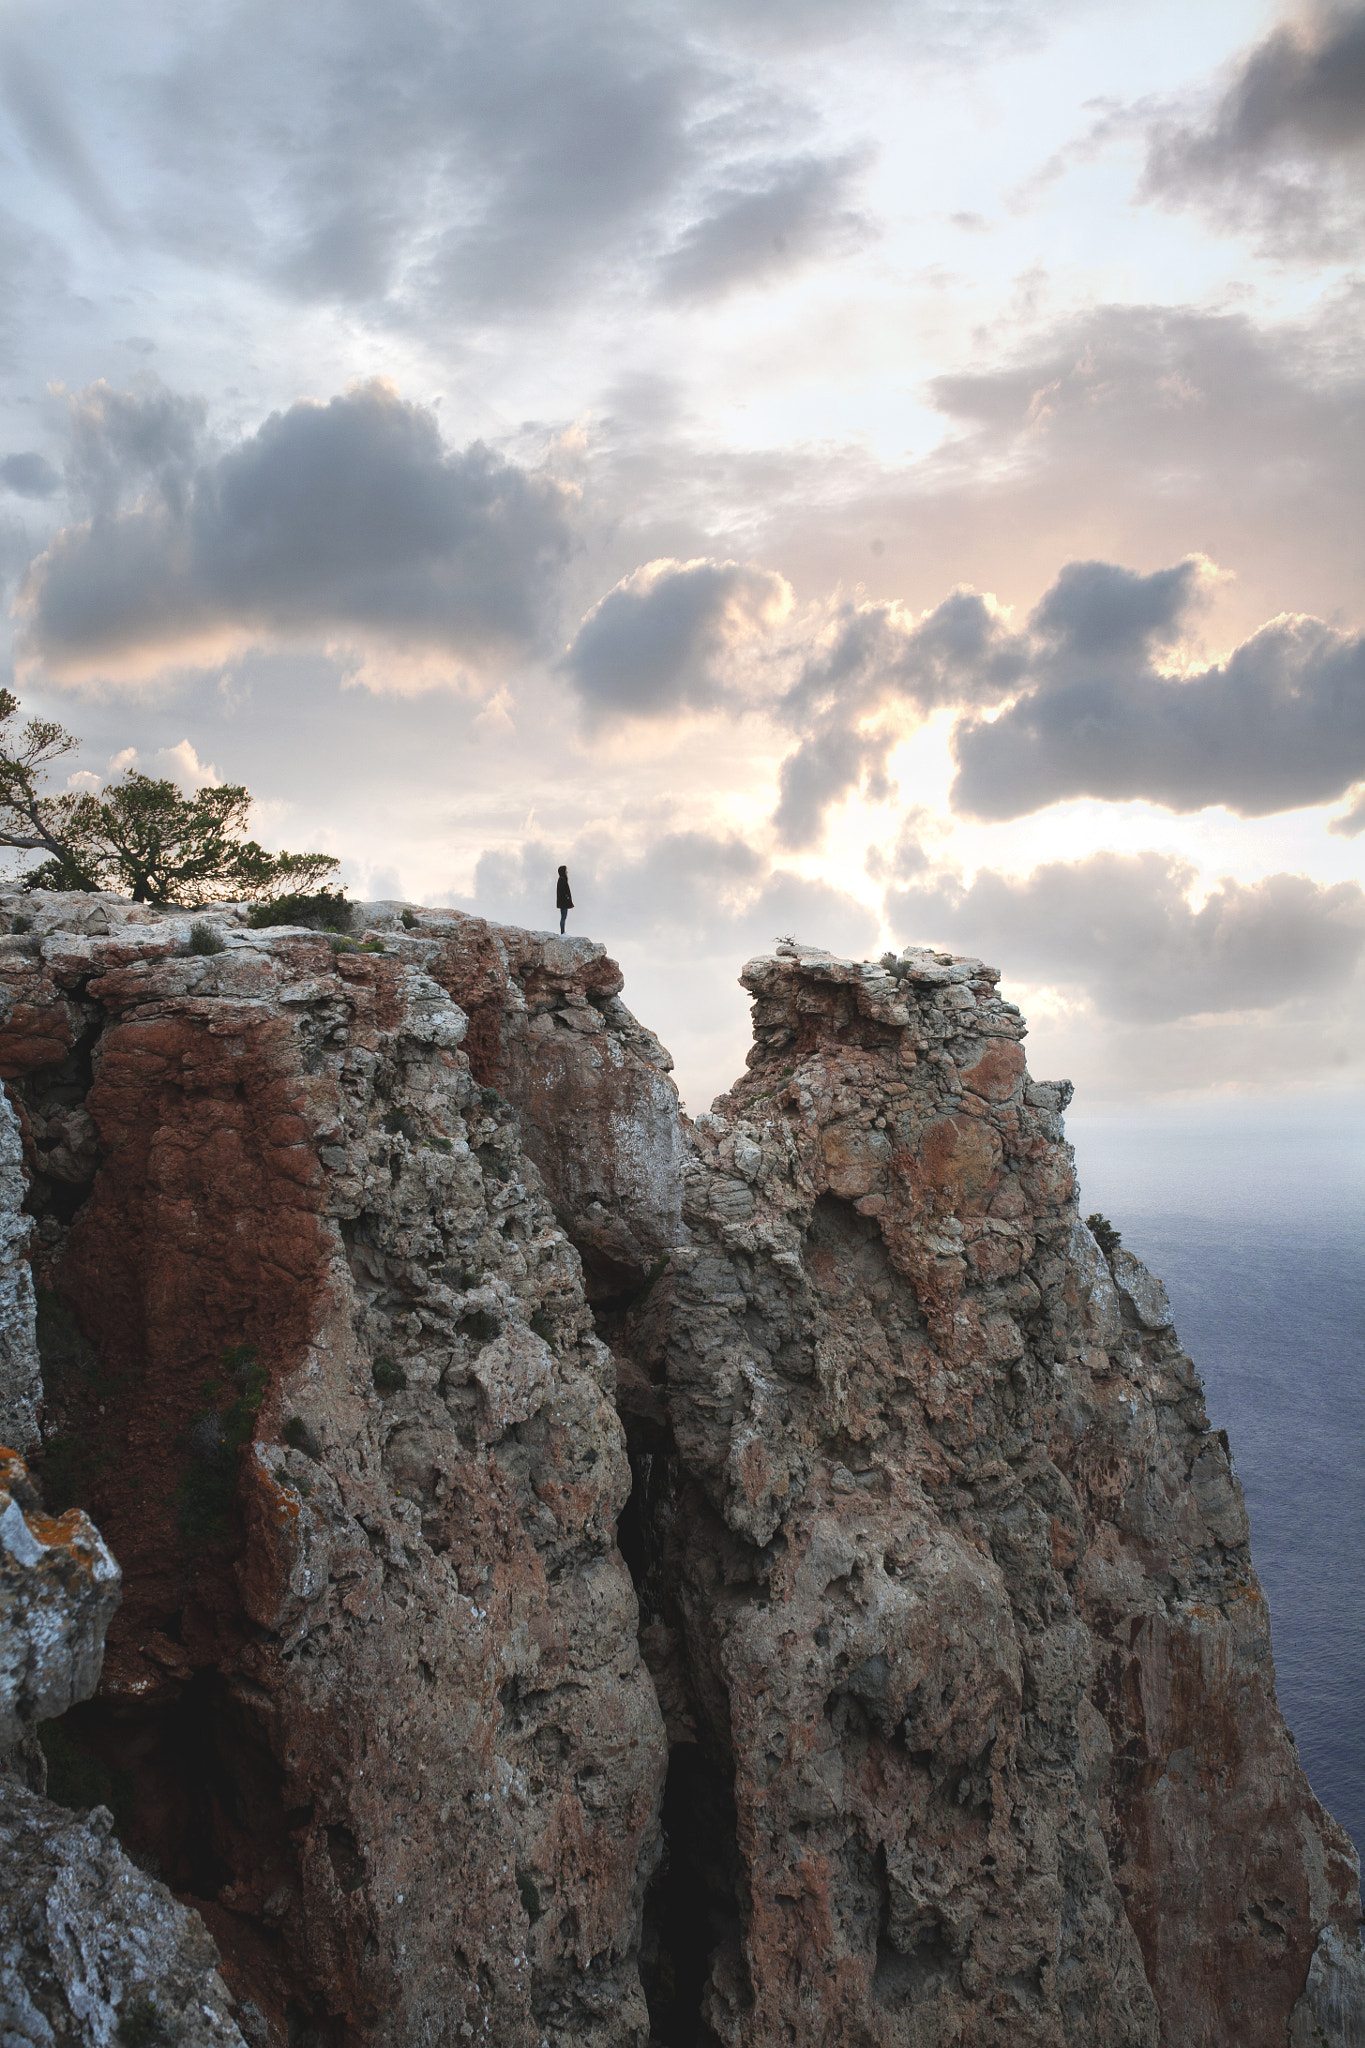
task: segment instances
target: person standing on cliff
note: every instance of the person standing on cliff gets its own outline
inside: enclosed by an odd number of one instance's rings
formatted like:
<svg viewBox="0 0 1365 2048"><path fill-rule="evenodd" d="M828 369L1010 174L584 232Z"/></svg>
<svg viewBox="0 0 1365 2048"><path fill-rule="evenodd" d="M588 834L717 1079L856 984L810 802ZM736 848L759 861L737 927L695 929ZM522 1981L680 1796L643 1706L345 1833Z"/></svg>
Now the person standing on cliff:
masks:
<svg viewBox="0 0 1365 2048"><path fill-rule="evenodd" d="M556 892L556 906L560 913L560 933L564 933L566 927L567 913L574 905L567 874L567 865L559 865Z"/></svg>

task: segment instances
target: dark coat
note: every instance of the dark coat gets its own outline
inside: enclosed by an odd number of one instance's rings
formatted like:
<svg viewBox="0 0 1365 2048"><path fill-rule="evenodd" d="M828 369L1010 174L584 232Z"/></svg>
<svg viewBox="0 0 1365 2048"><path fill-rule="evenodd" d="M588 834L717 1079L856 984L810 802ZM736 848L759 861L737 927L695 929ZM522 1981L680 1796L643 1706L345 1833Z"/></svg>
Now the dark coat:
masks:
<svg viewBox="0 0 1365 2048"><path fill-rule="evenodd" d="M567 868L561 867L558 873L556 893L556 909L561 910L572 909L574 906L567 875Z"/></svg>

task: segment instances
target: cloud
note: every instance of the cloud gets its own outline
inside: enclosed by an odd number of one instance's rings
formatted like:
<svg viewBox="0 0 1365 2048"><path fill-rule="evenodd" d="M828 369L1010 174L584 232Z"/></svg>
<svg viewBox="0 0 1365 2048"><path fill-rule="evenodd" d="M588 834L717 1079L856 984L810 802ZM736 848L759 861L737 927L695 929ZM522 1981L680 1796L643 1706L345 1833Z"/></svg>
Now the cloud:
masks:
<svg viewBox="0 0 1365 2048"><path fill-rule="evenodd" d="M222 780L212 763L201 763L191 741L186 737L175 745L159 751L154 759L154 768L157 773L178 783L184 789L193 792L205 787L221 786Z"/></svg>
<svg viewBox="0 0 1365 2048"><path fill-rule="evenodd" d="M1359 164L1365 152L1365 7L1326 7L1279 25L1246 55L1210 116L1193 124L1168 117L1154 124L1141 195L1170 207L1201 206L1227 228L1256 232L1266 250L1282 259L1314 262L1355 253L1364 221L1359 201Z"/></svg>
<svg viewBox="0 0 1365 2048"><path fill-rule="evenodd" d="M742 281L745 242L769 273L839 239L846 152L821 149L809 101L779 81L771 29L757 40L703 30L688 10L613 0L589 7L550 7L541 0L469 0L455 8L392 0L380 11L357 0L329 0L281 34L264 34L252 8L219 10L180 26L162 10L113 78L88 68L84 49L66 54L73 92L97 103L110 147L151 175L137 221L140 235L195 261L254 276L297 301L383 307L401 320L517 321L531 308L652 295L672 251L681 289L711 289ZM47 155L90 213L98 204L98 178L48 138ZM35 74L40 31L32 28L16 60Z"/></svg>
<svg viewBox="0 0 1365 2048"><path fill-rule="evenodd" d="M779 770L780 798L774 821L781 845L801 848L817 841L829 808L860 787L874 802L888 798L887 758L906 730L944 706L960 713L950 734L957 770L950 801L959 816L1012 820L1072 798L1148 801L1186 812L1221 804L1244 816L1261 816L1333 799L1365 776L1365 635L1350 635L1310 617L1281 617L1260 628L1222 661L1201 666L1187 658L1194 617L1218 578L1213 565L1198 557L1145 575L1109 562L1073 562L1064 566L1019 633L992 599L960 589L918 620L897 604L856 602L838 607L782 703L782 715L802 736Z"/></svg>
<svg viewBox="0 0 1365 2048"><path fill-rule="evenodd" d="M1341 837L1356 838L1365 828L1365 786L1347 792L1353 800L1345 813L1329 821L1328 831Z"/></svg>
<svg viewBox="0 0 1365 2048"><path fill-rule="evenodd" d="M865 219L845 203L860 159L801 158L753 167L746 181L710 194L707 212L688 227L660 266L661 289L668 299L712 298L737 286L757 283L794 265L854 248L870 231Z"/></svg>
<svg viewBox="0 0 1365 2048"><path fill-rule="evenodd" d="M77 128L64 109L52 81L38 62L13 38L0 52L0 92L37 168L57 185L80 211L115 241L122 243L127 232L120 211L86 149Z"/></svg>
<svg viewBox="0 0 1365 2048"><path fill-rule="evenodd" d="M731 561L661 559L642 566L617 584L585 617L563 661L594 724L616 715L658 717L686 710L707 710L735 697L793 603L789 585L775 572Z"/></svg>
<svg viewBox="0 0 1365 2048"><path fill-rule="evenodd" d="M994 703L1018 685L1024 667L1026 651L993 598L958 589L920 618L896 602L837 601L809 651L782 704L782 716L803 733L799 746L784 762L779 775L780 798L774 821L780 845L800 849L817 841L828 809L861 786L877 801L890 794L885 762L910 716L915 723L946 703Z"/></svg>
<svg viewBox="0 0 1365 2048"><path fill-rule="evenodd" d="M1221 804L1243 816L1257 817L1335 798L1365 773L1365 636L1344 634L1313 618L1273 620L1221 662L1184 675L1163 675L1152 660L1162 635L1178 631L1184 591L1154 632L1131 645L1103 639L1111 605L1122 611L1123 588L1109 564L1073 564L1032 617L1036 645L1027 691L992 720L967 717L954 729L953 748L958 768L950 800L959 814L995 820L1021 817L1067 798L1144 799L1183 813ZM1142 590L1160 579L1133 577Z"/></svg>
<svg viewBox="0 0 1365 2048"><path fill-rule="evenodd" d="M1365 472L1365 374L1358 342L1365 292L1353 288L1326 296L1308 324L1291 317L1263 327L1243 315L1146 305L1103 306L1066 317L1021 340L1014 323L981 336L979 364L931 379L925 394L940 415L941 438L934 452L907 465L880 467L858 451L803 450L751 457L737 482L763 509L763 524L745 526L745 547L781 568L799 592L876 576L875 596L897 595L918 610L965 578L1011 602L1034 599L1068 559L1099 557L1149 569L1200 552L1236 574L1218 595L1228 639L1241 638L1282 609L1332 616L1358 584L1362 545L1360 476ZM696 478L733 502L739 457ZM702 546L672 543L651 552L703 552Z"/></svg>
<svg viewBox="0 0 1365 2048"><path fill-rule="evenodd" d="M510 852L487 852L479 859L470 907L487 916L548 928L553 906L556 868L561 859L568 865L578 912L573 923L614 945L623 939L664 941L692 955L731 957L738 966L747 952L770 947L780 931L796 929L803 938L845 953L865 954L877 943L877 916L863 903L826 883L776 868L739 836L686 830L663 834L640 853L623 856L607 842L587 835L564 851L537 840Z"/></svg>
<svg viewBox="0 0 1365 2048"><path fill-rule="evenodd" d="M342 642L435 650L455 663L483 663L532 644L540 630L547 582L571 544L573 496L552 478L503 461L479 442L458 453L444 447L433 411L405 402L390 384L375 379L323 404L299 401L223 452L209 453L196 440L203 412L161 389L120 395L98 386L74 404L73 471L95 507L89 521L60 531L32 567L19 601L24 658L63 678L110 675L138 678L185 660L219 658L231 645L268 635L326 634Z"/></svg>
<svg viewBox="0 0 1365 2048"><path fill-rule="evenodd" d="M54 496L60 487L60 476L41 454L35 451L23 451L0 458L0 485L17 495L32 499L46 499Z"/></svg>
<svg viewBox="0 0 1365 2048"><path fill-rule="evenodd" d="M149 488L158 494L169 514L182 517L204 452L207 406L203 398L174 393L152 375L141 375L130 389L120 390L101 380L66 398L68 441L66 469L69 490L99 520L108 519L128 500L138 501Z"/></svg>
<svg viewBox="0 0 1365 2048"><path fill-rule="evenodd" d="M933 941L978 954L1001 966L1008 978L1083 992L1102 1017L1151 1026L1204 1015L1276 1010L1289 1002L1333 997L1349 986L1365 955L1365 893L1355 881L1323 886L1300 874L1277 873L1250 885L1226 878L1216 883L1198 909L1190 903L1197 872L1188 862L1155 851L1130 855L1102 852L1079 861L1047 863L1018 879L983 868L968 887L940 875L888 892L886 914L906 942Z"/></svg>

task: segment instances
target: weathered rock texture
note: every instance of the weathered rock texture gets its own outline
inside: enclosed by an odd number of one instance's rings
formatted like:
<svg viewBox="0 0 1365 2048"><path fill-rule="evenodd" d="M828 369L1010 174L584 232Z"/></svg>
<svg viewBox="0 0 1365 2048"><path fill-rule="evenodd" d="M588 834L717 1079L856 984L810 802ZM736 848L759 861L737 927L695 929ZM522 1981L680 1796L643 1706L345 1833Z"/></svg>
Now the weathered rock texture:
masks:
<svg viewBox="0 0 1365 2048"><path fill-rule="evenodd" d="M99 1533L79 1509L71 1508L58 1518L46 1515L24 1464L14 1453L0 1446L0 1760L40 1722L63 1715L74 1702L90 1697L99 1678L106 1632L119 1600L120 1573Z"/></svg>
<svg viewBox="0 0 1365 2048"><path fill-rule="evenodd" d="M50 1476L82 1491L124 1569L125 1601L111 1633L99 1699L73 1716L76 1736L127 1791L124 1842L205 1915L233 1990L257 2009L260 2042L638 2043L648 2031L634 1955L666 1753L655 1696L636 1647L636 1599L613 1535L631 1481L605 1347L594 1336L576 1258L544 1198L509 1102L470 1074L464 1013L426 971L440 938L394 934L386 952L337 951L319 934L247 931L232 913L208 913L223 950L189 953L188 924L101 900L39 897L23 905L35 928L0 942L0 971L14 998L0 1059L28 1128L39 1267L58 1297L43 1304Z"/></svg>
<svg viewBox="0 0 1365 2048"><path fill-rule="evenodd" d="M121 2040L176 2040L185 2048L245 2048L216 1968L217 1955L201 1920L133 1864L110 1836L114 1817L102 1806L79 1818L41 1796L47 1768L35 1729L91 1695L98 1681L105 1634L119 1597L119 1572L98 1532L78 1508L55 1518L45 1514L22 1459L0 1448L0 2038L8 2048L52 2048L56 2042L103 2044Z"/></svg>
<svg viewBox="0 0 1365 2048"><path fill-rule="evenodd" d="M176 2042L180 2048L247 2048L217 1969L217 1954L200 1917L184 1909L164 1886L136 1867L112 1838L113 1816L100 1805L81 1817L63 1810L11 1779L0 1776L0 2037L9 2048L54 2048L57 2043L103 2048L124 2042Z"/></svg>
<svg viewBox="0 0 1365 2048"><path fill-rule="evenodd" d="M748 1077L697 1123L683 1215L692 1230L631 1332L666 1395L676 1454L646 1531L645 1639L676 1736L696 1735L698 1776L733 1815L728 1852L681 1841L692 1884L710 1886L704 2014L726 2045L1168 2043L1170 2048L1282 2048L1320 1938L1355 1944L1359 1878L1349 1840L1314 1800L1276 1706L1266 1606L1251 1565L1241 1492L1158 1283L1127 1253L1110 1269L1077 1213L1073 1163L1059 1117L1070 1089L1027 1079L1020 1018L981 963L913 952L887 971L788 947L747 967L757 1030Z"/></svg>
<svg viewBox="0 0 1365 2048"><path fill-rule="evenodd" d="M1359 1893L1350 1844L1312 1798L1275 1705L1268 1630L1236 1479L1153 1276L1125 1254L1110 1267L1079 1219L1059 1087L1027 1080L1020 1020L980 963L918 953L876 969L788 945L745 971L758 1005L749 1077L692 1128L679 1115L666 1054L620 1003L621 974L598 947L446 913L367 905L371 951L209 910L222 951L191 953L188 921L96 897L0 899L34 925L0 941L0 1061L23 1126L44 1374L42 1483L94 1512L125 1574L99 1694L61 1724L107 1782L124 1845L205 1916L254 2048L407 2048L407 2043L792 2048L1259 2048L1352 2037Z"/></svg>
<svg viewBox="0 0 1365 2048"><path fill-rule="evenodd" d="M26 1195L21 1134L15 1113L7 1098L0 1096L0 1442L24 1455L39 1442L38 1411L41 1398L41 1376L35 1336L35 1305L32 1273L27 1254L32 1218L23 1211Z"/></svg>
<svg viewBox="0 0 1365 2048"><path fill-rule="evenodd" d="M680 1238L685 1141L670 1057L653 1033L640 1024L620 999L623 975L598 942L489 924L480 919L424 913L423 930L441 932L441 941L427 968L464 1009L471 1020L466 1045L475 1079L497 1087L519 1110L528 1154L538 1166L557 1212L582 1257L590 1300L601 1300L639 1289ZM394 929L392 918L376 918L380 928Z"/></svg>

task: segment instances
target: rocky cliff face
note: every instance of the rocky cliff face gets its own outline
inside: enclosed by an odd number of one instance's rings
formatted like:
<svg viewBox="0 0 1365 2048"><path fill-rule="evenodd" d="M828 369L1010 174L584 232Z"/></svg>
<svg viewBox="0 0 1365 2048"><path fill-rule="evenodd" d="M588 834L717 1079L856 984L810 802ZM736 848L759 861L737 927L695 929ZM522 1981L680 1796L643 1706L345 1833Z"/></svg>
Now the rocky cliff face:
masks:
<svg viewBox="0 0 1365 2048"><path fill-rule="evenodd" d="M980 963L918 953L879 969L788 945L746 969L757 1025L747 1078L693 1127L680 1118L664 1052L620 1002L621 975L597 945L374 905L366 951L297 931L252 931L230 906L203 913L220 951L190 952L189 922L101 898L0 898L0 985L0 1065L22 1119L44 1379L40 1472L50 1507L89 1506L125 1575L98 1694L61 1723L139 1864L204 1915L253 2048L454 2042L638 2044L1156 2044L1192 2048L1350 2040L1365 2020L1351 1846L1313 1799L1275 1706L1268 1630L1237 1483L1158 1283L1124 1254L1110 1267L1079 1219L1060 1088L1028 1081L1019 1018ZM14 1414L36 1418L21 1269L12 1262L11 1369Z"/></svg>

